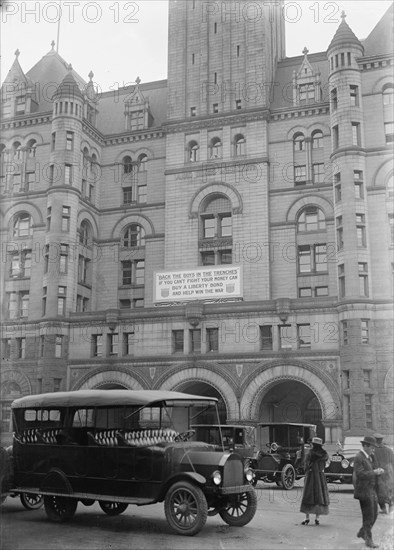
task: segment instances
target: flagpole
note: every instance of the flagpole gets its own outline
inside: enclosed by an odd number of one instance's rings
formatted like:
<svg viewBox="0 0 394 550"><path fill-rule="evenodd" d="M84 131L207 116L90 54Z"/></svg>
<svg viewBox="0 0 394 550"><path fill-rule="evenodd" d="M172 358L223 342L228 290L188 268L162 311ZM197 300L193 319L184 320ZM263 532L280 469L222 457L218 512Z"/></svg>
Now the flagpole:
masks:
<svg viewBox="0 0 394 550"><path fill-rule="evenodd" d="M61 0L59 0L59 16L57 34L56 47L56 51L58 54L59 47L60 31L61 13L62 15L61 6Z"/></svg>

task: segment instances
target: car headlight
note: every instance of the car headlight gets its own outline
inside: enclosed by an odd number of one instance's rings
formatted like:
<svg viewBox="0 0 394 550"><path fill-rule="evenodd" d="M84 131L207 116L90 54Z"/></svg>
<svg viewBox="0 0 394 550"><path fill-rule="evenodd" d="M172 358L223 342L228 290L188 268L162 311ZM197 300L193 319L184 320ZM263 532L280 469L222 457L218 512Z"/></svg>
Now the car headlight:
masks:
<svg viewBox="0 0 394 550"><path fill-rule="evenodd" d="M244 473L246 479L249 483L253 481L254 475L253 471L249 468L245 468Z"/></svg>
<svg viewBox="0 0 394 550"><path fill-rule="evenodd" d="M330 466L331 460L329 459L328 458L325 464L325 468L328 468Z"/></svg>
<svg viewBox="0 0 394 550"><path fill-rule="evenodd" d="M347 469L349 466L349 461L347 459L343 459L341 462L341 464L342 468Z"/></svg>
<svg viewBox="0 0 394 550"><path fill-rule="evenodd" d="M354 460L351 460L350 462L350 466L353 467L354 463Z"/></svg>
<svg viewBox="0 0 394 550"><path fill-rule="evenodd" d="M212 475L212 479L214 484L219 486L222 480L222 476L220 472L221 471L216 470Z"/></svg>

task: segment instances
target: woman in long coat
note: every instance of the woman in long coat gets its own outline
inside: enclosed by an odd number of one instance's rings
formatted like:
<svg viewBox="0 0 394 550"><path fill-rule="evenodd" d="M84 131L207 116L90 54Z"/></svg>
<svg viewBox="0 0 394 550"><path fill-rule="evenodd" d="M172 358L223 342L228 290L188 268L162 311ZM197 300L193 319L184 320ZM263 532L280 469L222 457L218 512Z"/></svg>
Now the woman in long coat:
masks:
<svg viewBox="0 0 394 550"><path fill-rule="evenodd" d="M328 515L329 511L329 496L326 478L324 472L326 462L328 459L328 453L322 448L323 440L315 436L312 440L312 449L306 458L304 487L300 510L306 515L305 520L301 523L304 525L309 525L309 514L316 514L315 523L317 525L321 524L319 520L320 515Z"/></svg>

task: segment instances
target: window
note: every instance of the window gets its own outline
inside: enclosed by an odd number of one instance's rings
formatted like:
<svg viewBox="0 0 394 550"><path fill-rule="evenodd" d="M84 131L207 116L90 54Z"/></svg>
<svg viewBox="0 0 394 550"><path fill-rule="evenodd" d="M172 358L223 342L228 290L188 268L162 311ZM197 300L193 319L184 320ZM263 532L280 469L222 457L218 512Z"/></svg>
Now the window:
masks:
<svg viewBox="0 0 394 550"><path fill-rule="evenodd" d="M305 149L305 138L303 134L301 133L296 133L293 139L293 148L295 152L302 151L306 150Z"/></svg>
<svg viewBox="0 0 394 550"><path fill-rule="evenodd" d="M205 212L217 210L211 214L206 213L202 215L203 237L204 239L219 237L232 237L232 219L231 212L225 212L225 210L230 210L230 201L226 198L221 198L213 199L206 208Z"/></svg>
<svg viewBox="0 0 394 550"><path fill-rule="evenodd" d="M373 429L373 421L372 400L372 395L370 394L365 394L365 403L366 423L366 427L370 429Z"/></svg>
<svg viewBox="0 0 394 550"><path fill-rule="evenodd" d="M338 106L338 100L337 89L335 88L333 89L332 89L330 94L331 100L331 108L332 110L336 110Z"/></svg>
<svg viewBox="0 0 394 550"><path fill-rule="evenodd" d="M66 311L66 287L64 286L58 286L58 292L57 311L57 315L64 316Z"/></svg>
<svg viewBox="0 0 394 550"><path fill-rule="evenodd" d="M125 248L129 248L145 246L145 231L143 227L138 224L132 224L126 228L123 234L122 241L122 246Z"/></svg>
<svg viewBox="0 0 394 550"><path fill-rule="evenodd" d="M103 335L101 334L96 334L92 335L92 356L95 357L102 357L102 353Z"/></svg>
<svg viewBox="0 0 394 550"><path fill-rule="evenodd" d="M301 103L307 103L315 100L315 88L314 84L310 83L306 84L303 84L299 86L299 98Z"/></svg>
<svg viewBox="0 0 394 550"><path fill-rule="evenodd" d="M313 183L323 183L325 174L324 171L324 164L322 163L316 163L318 164L313 164Z"/></svg>
<svg viewBox="0 0 394 550"><path fill-rule="evenodd" d="M71 151L73 150L74 137L74 133L71 131L66 131L66 150Z"/></svg>
<svg viewBox="0 0 394 550"><path fill-rule="evenodd" d="M358 264L359 282L359 290L360 296L362 296L366 297L369 295L368 280L368 264L365 262L359 262Z"/></svg>
<svg viewBox="0 0 394 550"><path fill-rule="evenodd" d="M279 335L280 349L291 349L292 347L292 340L293 342L292 333L292 329L291 325L280 325L279 328Z"/></svg>
<svg viewBox="0 0 394 550"><path fill-rule="evenodd" d="M3 359L7 359L11 358L11 340L10 338L6 338L2 340L2 357Z"/></svg>
<svg viewBox="0 0 394 550"><path fill-rule="evenodd" d="M71 208L68 206L63 206L62 209L62 217L61 230L65 232L70 230L70 216Z"/></svg>
<svg viewBox="0 0 394 550"><path fill-rule="evenodd" d="M87 284L89 284L91 279L90 274L90 259L87 258L81 255L79 255L78 264L78 283Z"/></svg>
<svg viewBox="0 0 394 550"><path fill-rule="evenodd" d="M394 103L394 87L390 86L387 86L383 91L383 104L386 105L393 105Z"/></svg>
<svg viewBox="0 0 394 550"><path fill-rule="evenodd" d="M350 85L350 102L351 106L359 106L359 90L358 86L352 85Z"/></svg>
<svg viewBox="0 0 394 550"><path fill-rule="evenodd" d="M195 55L196 54L192 53L191 62L192 60L192 65L196 64L195 63Z"/></svg>
<svg viewBox="0 0 394 550"><path fill-rule="evenodd" d="M393 246L394 244L394 216L393 214L389 214L388 217L389 226L390 234L390 245Z"/></svg>
<svg viewBox="0 0 394 550"><path fill-rule="evenodd" d="M317 130L312 133L312 148L314 149L318 149L323 147L323 133L319 130Z"/></svg>
<svg viewBox="0 0 394 550"><path fill-rule="evenodd" d="M264 326L260 326L260 349L263 350L272 350L273 348L272 327L272 325L262 325Z"/></svg>
<svg viewBox="0 0 394 550"><path fill-rule="evenodd" d="M53 381L53 391L55 392L59 392L61 388L61 384L62 380L61 378L54 378Z"/></svg>
<svg viewBox="0 0 394 550"><path fill-rule="evenodd" d="M32 250L25 250L20 253L12 253L10 256L10 278L30 278L31 274L32 258Z"/></svg>
<svg viewBox="0 0 394 550"><path fill-rule="evenodd" d="M46 309L47 291L47 287L43 287L43 291L42 306L42 316L45 316L46 314Z"/></svg>
<svg viewBox="0 0 394 550"><path fill-rule="evenodd" d="M143 183L139 182L137 186L137 202L140 203L146 203L147 201L147 185Z"/></svg>
<svg viewBox="0 0 394 550"><path fill-rule="evenodd" d="M122 189L123 193L123 204L131 204L133 201L132 196L133 198L132 187L125 187Z"/></svg>
<svg viewBox="0 0 394 550"><path fill-rule="evenodd" d="M349 390L350 388L350 371L346 370L343 370L342 373L342 378L343 390Z"/></svg>
<svg viewBox="0 0 394 550"><path fill-rule="evenodd" d="M364 369L363 372L363 380L364 388L369 389L371 388L371 371L369 370Z"/></svg>
<svg viewBox="0 0 394 550"><path fill-rule="evenodd" d="M312 231L325 230L326 226L325 217L321 209L314 207L306 207L301 213L298 218L297 227L298 232L305 232Z"/></svg>
<svg viewBox="0 0 394 550"><path fill-rule="evenodd" d="M136 111L129 113L129 127L130 131L135 131L140 130L144 128L144 111L142 110L138 110L140 111Z"/></svg>
<svg viewBox="0 0 394 550"><path fill-rule="evenodd" d="M129 299L120 299L119 301L119 305L120 309L130 309L131 307L131 300Z"/></svg>
<svg viewBox="0 0 394 550"><path fill-rule="evenodd" d="M17 160L21 160L22 156L22 147L20 142L14 142L12 146L14 159Z"/></svg>
<svg viewBox="0 0 394 550"><path fill-rule="evenodd" d="M221 158L222 154L222 144L220 138L216 137L215 137L211 139L210 146L210 158Z"/></svg>
<svg viewBox="0 0 394 550"><path fill-rule="evenodd" d="M61 358L63 355L63 335L56 335L55 342L55 357L57 358Z"/></svg>
<svg viewBox="0 0 394 550"><path fill-rule="evenodd" d="M127 333L123 333L123 355L131 355L133 354L134 346L134 332L129 332Z"/></svg>
<svg viewBox="0 0 394 550"><path fill-rule="evenodd" d="M354 180L355 198L358 199L363 199L364 197L363 173L363 172L359 170L354 170L353 172L354 176Z"/></svg>
<svg viewBox="0 0 394 550"><path fill-rule="evenodd" d="M235 102L236 111L237 110L243 109L242 108L242 101L239 99L238 98Z"/></svg>
<svg viewBox="0 0 394 550"><path fill-rule="evenodd" d="M384 123L385 138L386 144L389 143L393 143L394 141L394 122L388 122Z"/></svg>
<svg viewBox="0 0 394 550"><path fill-rule="evenodd" d="M90 247L92 244L92 232L90 224L87 220L82 221L82 222L80 226L79 233L79 243L85 247Z"/></svg>
<svg viewBox="0 0 394 550"><path fill-rule="evenodd" d="M139 155L138 160L138 168L139 172L145 172L147 171L148 157L145 153L143 153Z"/></svg>
<svg viewBox="0 0 394 550"><path fill-rule="evenodd" d="M68 164L65 164L64 175L65 173L65 178L64 183L67 184L72 185L73 181L72 165Z"/></svg>
<svg viewBox="0 0 394 550"><path fill-rule="evenodd" d="M144 280L145 260L138 260L132 261L128 260L126 261L122 261L121 264L122 274L121 272L122 282L122 286L139 285L144 285Z"/></svg>
<svg viewBox="0 0 394 550"><path fill-rule="evenodd" d="M310 348L311 346L311 331L310 324L297 324L297 338L298 348Z"/></svg>
<svg viewBox="0 0 394 550"><path fill-rule="evenodd" d="M361 343L364 344L369 344L369 320L362 319L361 322Z"/></svg>
<svg viewBox="0 0 394 550"><path fill-rule="evenodd" d="M326 286L315 287L315 295L316 297L323 296L328 296L328 287Z"/></svg>
<svg viewBox="0 0 394 550"><path fill-rule="evenodd" d="M118 333L112 333L107 335L107 354L110 356L116 356L118 355L118 351L119 335Z"/></svg>
<svg viewBox="0 0 394 550"><path fill-rule="evenodd" d="M344 346L349 344L349 332L348 321L341 321L341 325L342 341L342 345L344 345Z"/></svg>
<svg viewBox="0 0 394 550"><path fill-rule="evenodd" d="M327 257L326 244L318 244L314 245L302 245L298 246L298 261L299 273L305 273L322 272L327 271Z"/></svg>
<svg viewBox="0 0 394 550"><path fill-rule="evenodd" d="M125 156L122 160L123 169L123 173L126 174L130 174L132 173L134 168L131 157L129 156Z"/></svg>
<svg viewBox="0 0 394 550"><path fill-rule="evenodd" d="M366 247L366 236L365 219L365 215L363 214L356 214L356 224L357 242L357 246L360 247Z"/></svg>
<svg viewBox="0 0 394 550"><path fill-rule="evenodd" d="M214 34L217 34L217 24L215 21L214 26Z"/></svg>
<svg viewBox="0 0 394 550"><path fill-rule="evenodd" d="M197 162L199 159L199 147L197 142L195 141L191 141L188 146L188 160L191 162Z"/></svg>
<svg viewBox="0 0 394 550"><path fill-rule="evenodd" d="M190 110L190 115L191 117L195 117L196 115L196 107L191 107Z"/></svg>
<svg viewBox="0 0 394 550"><path fill-rule="evenodd" d="M294 177L295 185L301 185L306 184L306 166L304 165L294 166Z"/></svg>
<svg viewBox="0 0 394 550"><path fill-rule="evenodd" d="M36 179L36 175L35 172L26 172L25 177L24 191L27 192L31 191L33 187L32 184L35 183Z"/></svg>
<svg viewBox="0 0 394 550"><path fill-rule="evenodd" d="M16 355L17 359L24 359L26 356L26 338L20 337L22 338L16 338Z"/></svg>
<svg viewBox="0 0 394 550"><path fill-rule="evenodd" d="M76 305L77 309L75 310L78 312L85 312L89 311L89 298L85 297L84 297L81 295L77 295L77 301Z"/></svg>
<svg viewBox="0 0 394 550"><path fill-rule="evenodd" d="M344 264L339 264L338 267L338 276L339 290L339 294L340 298L344 298L346 289L345 286L345 269Z"/></svg>
<svg viewBox="0 0 394 550"><path fill-rule="evenodd" d="M219 105L216 103L214 103L212 107L213 114L214 113L218 113L219 111Z"/></svg>
<svg viewBox="0 0 394 550"><path fill-rule="evenodd" d="M23 318L27 318L29 313L29 292L27 291L23 291L19 293L20 301L20 317Z"/></svg>
<svg viewBox="0 0 394 550"><path fill-rule="evenodd" d="M54 151L56 146L56 132L53 132L51 135L51 151Z"/></svg>
<svg viewBox="0 0 394 550"><path fill-rule="evenodd" d="M244 136L240 134L238 134L234 139L234 156L240 156L245 155L246 151L246 141Z"/></svg>
<svg viewBox="0 0 394 550"><path fill-rule="evenodd" d="M343 233L342 220L342 216L338 216L336 219L336 224L337 228L336 232L337 236L337 245L338 249L342 249L344 245L343 240Z"/></svg>
<svg viewBox="0 0 394 550"><path fill-rule="evenodd" d="M206 266L215 265L215 252L213 251L204 251L206 252L201 252L201 262L203 266Z"/></svg>
<svg viewBox="0 0 394 550"><path fill-rule="evenodd" d="M300 298L307 297L312 297L312 287L301 287L303 288L299 288L299 296Z"/></svg>
<svg viewBox="0 0 394 550"><path fill-rule="evenodd" d="M184 349L184 331L182 330L173 330L172 333L172 339L173 353L183 353Z"/></svg>
<svg viewBox="0 0 394 550"><path fill-rule="evenodd" d="M333 148L336 149L339 147L339 129L338 125L334 125L332 129L333 141Z"/></svg>
<svg viewBox="0 0 394 550"><path fill-rule="evenodd" d="M352 131L352 144L354 145L361 146L361 134L360 123L353 122L351 123Z"/></svg>
<svg viewBox="0 0 394 550"><path fill-rule="evenodd" d="M35 158L36 156L37 143L36 140L32 139L27 143L28 157L29 158Z"/></svg>
<svg viewBox="0 0 394 550"><path fill-rule="evenodd" d="M207 328L206 330L207 344L207 351L210 352L217 352L219 348L218 344L219 340L219 329L217 328Z"/></svg>
<svg viewBox="0 0 394 550"><path fill-rule="evenodd" d="M32 224L31 217L29 214L19 214L16 218L13 225L13 237L24 237L31 236L33 232L31 224Z"/></svg>
<svg viewBox="0 0 394 550"><path fill-rule="evenodd" d="M68 269L68 245L66 244L61 244L60 247L60 253L59 268L59 272L63 274L67 273Z"/></svg>
<svg viewBox="0 0 394 550"><path fill-rule="evenodd" d="M201 330L199 329L191 329L190 331L189 329L190 345L190 352L193 353L201 353Z"/></svg>

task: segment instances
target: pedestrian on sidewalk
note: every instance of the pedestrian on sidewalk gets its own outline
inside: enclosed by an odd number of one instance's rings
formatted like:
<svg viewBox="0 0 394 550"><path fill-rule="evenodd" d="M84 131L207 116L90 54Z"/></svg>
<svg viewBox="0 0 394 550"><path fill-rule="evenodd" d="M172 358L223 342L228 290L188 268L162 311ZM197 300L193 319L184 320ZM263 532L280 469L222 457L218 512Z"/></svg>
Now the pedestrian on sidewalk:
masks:
<svg viewBox="0 0 394 550"><path fill-rule="evenodd" d="M329 456L323 447L323 442L321 438L315 437L312 440L312 448L306 457L304 486L300 510L301 512L305 513L305 519L301 525L308 525L310 521L309 514L315 514L315 524L320 525L320 515L328 515L329 511L329 496L326 478L324 472L326 462Z"/></svg>
<svg viewBox="0 0 394 550"><path fill-rule="evenodd" d="M355 458L353 470L354 498L359 500L362 516L362 526L356 536L364 539L368 548L377 548L378 546L372 541L372 528L376 520L378 513L378 503L376 489L376 476L381 476L384 472L383 468L373 468L372 456L377 445L375 437L369 436L365 436L361 442L362 448Z"/></svg>
<svg viewBox="0 0 394 550"><path fill-rule="evenodd" d="M393 496L394 474L394 454L392 450L383 443L384 435L377 433L374 436L377 443L377 447L373 455L374 463L375 467L379 467L384 469L384 474L383 474L377 478L377 490L378 502L381 513L386 514L393 511ZM387 511L387 504L389 509Z"/></svg>

